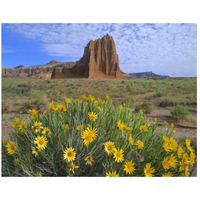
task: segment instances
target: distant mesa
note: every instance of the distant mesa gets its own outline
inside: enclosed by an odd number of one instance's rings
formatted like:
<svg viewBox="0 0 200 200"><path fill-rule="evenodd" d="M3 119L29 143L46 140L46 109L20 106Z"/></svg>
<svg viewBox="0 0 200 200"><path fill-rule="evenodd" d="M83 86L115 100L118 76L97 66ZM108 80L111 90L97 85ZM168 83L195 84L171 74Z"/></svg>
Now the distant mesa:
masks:
<svg viewBox="0 0 200 200"><path fill-rule="evenodd" d="M170 77L166 75L160 75L156 74L151 71L150 72L146 72L134 73L129 73L129 75L136 77Z"/></svg>

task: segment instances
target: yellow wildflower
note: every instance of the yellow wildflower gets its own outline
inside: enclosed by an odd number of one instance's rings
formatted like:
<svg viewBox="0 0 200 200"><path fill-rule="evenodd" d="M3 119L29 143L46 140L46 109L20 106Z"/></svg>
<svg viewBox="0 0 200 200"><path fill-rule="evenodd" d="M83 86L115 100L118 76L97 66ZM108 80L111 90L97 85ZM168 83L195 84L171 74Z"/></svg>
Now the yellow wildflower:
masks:
<svg viewBox="0 0 200 200"><path fill-rule="evenodd" d="M110 98L109 95L106 95L106 99L109 99Z"/></svg>
<svg viewBox="0 0 200 200"><path fill-rule="evenodd" d="M171 142L170 141L170 139L168 137L164 136L163 135L163 140L167 143Z"/></svg>
<svg viewBox="0 0 200 200"><path fill-rule="evenodd" d="M102 109L99 105L97 108L99 111L100 112L102 112Z"/></svg>
<svg viewBox="0 0 200 200"><path fill-rule="evenodd" d="M170 150L169 144L165 142L163 146L163 147L168 154Z"/></svg>
<svg viewBox="0 0 200 200"><path fill-rule="evenodd" d="M111 173L111 172L106 173L107 176L105 177L119 177L119 174L116 174L116 171L114 172Z"/></svg>
<svg viewBox="0 0 200 200"><path fill-rule="evenodd" d="M19 130L23 132L25 128L26 129L27 128L27 124L26 121L21 121L20 125L19 126Z"/></svg>
<svg viewBox="0 0 200 200"><path fill-rule="evenodd" d="M169 126L169 123L168 123L165 121L164 120L165 125Z"/></svg>
<svg viewBox="0 0 200 200"><path fill-rule="evenodd" d="M47 127L45 127L42 132L42 134L45 134L43 135L48 136L50 132L50 129Z"/></svg>
<svg viewBox="0 0 200 200"><path fill-rule="evenodd" d="M131 134L130 133L128 140L131 145L134 145L134 142Z"/></svg>
<svg viewBox="0 0 200 200"><path fill-rule="evenodd" d="M168 162L169 162L170 167L176 167L177 165L178 160L176 158L172 153L171 155Z"/></svg>
<svg viewBox="0 0 200 200"><path fill-rule="evenodd" d="M155 174L155 171L154 167L151 167L151 163L147 163L145 169L144 167L144 172L146 177L152 177L153 175L154 172Z"/></svg>
<svg viewBox="0 0 200 200"><path fill-rule="evenodd" d="M92 163L94 160L92 158L91 154L85 158L86 164L88 165L92 165Z"/></svg>
<svg viewBox="0 0 200 200"><path fill-rule="evenodd" d="M38 149L45 149L45 147L46 147L48 142L46 138L47 137L42 136L38 136L37 138L36 136L34 143L38 145L37 146L40 148Z"/></svg>
<svg viewBox="0 0 200 200"><path fill-rule="evenodd" d="M44 110L43 115L46 115L47 111L45 111Z"/></svg>
<svg viewBox="0 0 200 200"><path fill-rule="evenodd" d="M169 146L172 151L175 151L178 146L177 142L172 138L170 138L170 142Z"/></svg>
<svg viewBox="0 0 200 200"><path fill-rule="evenodd" d="M41 131L39 130L44 128L42 126L42 123L38 122L35 122L34 125L33 127L32 125L32 129L35 130L36 133Z"/></svg>
<svg viewBox="0 0 200 200"><path fill-rule="evenodd" d="M15 152L17 148L15 144L15 142L13 142L9 141L6 146L7 148L8 155L9 153L11 155L15 153L13 152Z"/></svg>
<svg viewBox="0 0 200 200"><path fill-rule="evenodd" d="M34 109L31 110L30 108L29 113L31 113L31 117L30 115L31 119L35 119L37 115L37 111Z"/></svg>
<svg viewBox="0 0 200 200"><path fill-rule="evenodd" d="M140 140L139 139L135 145L138 146L138 149L143 149L144 147L144 143Z"/></svg>
<svg viewBox="0 0 200 200"><path fill-rule="evenodd" d="M172 122L171 125L172 129L174 126L174 124Z"/></svg>
<svg viewBox="0 0 200 200"><path fill-rule="evenodd" d="M170 172L168 172L164 174L163 173L163 177L173 177L173 174Z"/></svg>
<svg viewBox="0 0 200 200"><path fill-rule="evenodd" d="M195 155L193 151L190 152L189 162L192 167L194 164L196 155Z"/></svg>
<svg viewBox="0 0 200 200"><path fill-rule="evenodd" d="M147 131L147 126L146 125L142 125L140 128L140 131L143 132Z"/></svg>
<svg viewBox="0 0 200 200"><path fill-rule="evenodd" d="M32 147L32 154L36 154L34 155L37 156L39 151L41 150L37 147Z"/></svg>
<svg viewBox="0 0 200 200"><path fill-rule="evenodd" d="M64 129L68 129L68 124L66 124L64 125L63 126Z"/></svg>
<svg viewBox="0 0 200 200"><path fill-rule="evenodd" d="M69 98L65 98L65 102L68 103L70 103L70 99Z"/></svg>
<svg viewBox="0 0 200 200"><path fill-rule="evenodd" d="M19 121L19 118L16 118L15 116L14 121L12 125L12 126L14 129Z"/></svg>
<svg viewBox="0 0 200 200"><path fill-rule="evenodd" d="M120 119L117 123L117 125L120 130L124 130L125 125L123 125L125 124L121 122L121 121Z"/></svg>
<svg viewBox="0 0 200 200"><path fill-rule="evenodd" d="M85 140L83 142L87 147L88 145L88 144L92 142L97 136L97 129L95 128L89 127L84 131L83 130L81 137L83 137L81 138Z"/></svg>
<svg viewBox="0 0 200 200"><path fill-rule="evenodd" d="M62 156L64 156L64 160L68 161L66 162L70 162L74 160L75 160L76 153L75 152L73 148L68 148L64 151L64 155Z"/></svg>
<svg viewBox="0 0 200 200"><path fill-rule="evenodd" d="M181 158L183 153L184 153L184 149L183 151L182 146L179 146L177 152L178 158Z"/></svg>
<svg viewBox="0 0 200 200"><path fill-rule="evenodd" d="M83 126L84 125L78 125L77 128L78 131L82 130Z"/></svg>
<svg viewBox="0 0 200 200"><path fill-rule="evenodd" d="M5 139L2 141L4 145L5 144L7 143L7 139Z"/></svg>
<svg viewBox="0 0 200 200"><path fill-rule="evenodd" d="M90 101L94 101L95 100L95 96L91 95L88 96L88 97Z"/></svg>
<svg viewBox="0 0 200 200"><path fill-rule="evenodd" d="M78 166L77 166L72 162L71 166L69 170L72 171L73 175L75 173L74 170L74 169L78 169L80 167Z"/></svg>
<svg viewBox="0 0 200 200"><path fill-rule="evenodd" d="M121 110L123 106L121 105L119 107Z"/></svg>
<svg viewBox="0 0 200 200"><path fill-rule="evenodd" d="M190 175L189 168L188 166L185 166L185 176L189 177L188 176Z"/></svg>
<svg viewBox="0 0 200 200"><path fill-rule="evenodd" d="M134 129L131 127L127 127L125 124L124 129L128 131L130 131Z"/></svg>
<svg viewBox="0 0 200 200"><path fill-rule="evenodd" d="M170 169L170 165L168 157L165 157L162 163L164 169L166 170Z"/></svg>
<svg viewBox="0 0 200 200"><path fill-rule="evenodd" d="M192 149L190 145L191 141L191 140L187 138L185 141L186 146L189 151L192 151Z"/></svg>
<svg viewBox="0 0 200 200"><path fill-rule="evenodd" d="M115 162L117 162L118 163L123 161L124 159L123 152L124 152L121 148L120 150L118 149L119 150L115 149L114 152L115 150L114 154Z"/></svg>
<svg viewBox="0 0 200 200"><path fill-rule="evenodd" d="M97 113L90 112L92 113L88 113L89 119L94 121L98 118L96 114Z"/></svg>
<svg viewBox="0 0 200 200"><path fill-rule="evenodd" d="M114 142L111 142L109 141L105 143L104 146L105 150L108 154L109 155L113 153L114 153L115 149Z"/></svg>
<svg viewBox="0 0 200 200"><path fill-rule="evenodd" d="M104 101L100 98L98 98L99 103L104 104L106 102Z"/></svg>
<svg viewBox="0 0 200 200"><path fill-rule="evenodd" d="M126 174L132 174L134 172L135 168L135 166L133 165L135 165L132 161L132 160L128 162L126 162L124 166L125 166L124 171L126 171Z"/></svg>

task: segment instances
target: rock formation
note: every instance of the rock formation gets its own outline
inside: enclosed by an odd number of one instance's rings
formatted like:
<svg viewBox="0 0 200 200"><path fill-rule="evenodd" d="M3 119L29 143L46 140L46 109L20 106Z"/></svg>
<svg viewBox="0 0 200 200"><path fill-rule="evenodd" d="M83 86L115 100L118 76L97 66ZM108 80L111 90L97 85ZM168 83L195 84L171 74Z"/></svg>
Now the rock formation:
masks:
<svg viewBox="0 0 200 200"><path fill-rule="evenodd" d="M84 50L84 53L82 58L78 61L76 63L74 67L70 68L65 67L64 65L60 68L56 68L54 69L52 74L52 78L84 78L95 79L102 78L117 79L122 78L121 71L119 67L119 60L118 56L116 52L115 44L113 38L107 34L107 35L103 37L100 39L94 41L92 40L88 43Z"/></svg>
<svg viewBox="0 0 200 200"><path fill-rule="evenodd" d="M97 79L101 78L106 79L117 79L122 78L122 73L119 67L119 59L116 50L114 41L112 37L107 34L100 39L94 41L92 40L88 43L84 50L84 53L81 59L75 63L73 62L58 62L55 60L53 60L48 63L44 65L38 65L30 67L16 67L15 69L7 68L2 68L2 77L28 77L48 79L51 78L55 79L60 78L82 78Z"/></svg>

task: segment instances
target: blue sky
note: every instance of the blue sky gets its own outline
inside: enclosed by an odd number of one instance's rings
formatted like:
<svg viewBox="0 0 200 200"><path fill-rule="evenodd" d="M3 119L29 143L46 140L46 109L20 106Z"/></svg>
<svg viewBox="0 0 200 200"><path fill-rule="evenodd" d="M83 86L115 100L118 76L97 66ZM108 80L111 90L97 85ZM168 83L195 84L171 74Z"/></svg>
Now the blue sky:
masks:
<svg viewBox="0 0 200 200"><path fill-rule="evenodd" d="M126 73L150 71L163 75L178 76L197 76L197 24L179 24L173 23L167 24L163 23L147 24L130 24L126 23L124 24L94 23L84 24L86 23L79 24L75 23L69 24L43 24L39 23L33 24L26 24L18 23L16 24L2 24L2 67L15 67L21 64L25 66L30 66L38 64L44 64L54 59L58 61L77 61L83 56L84 48L91 39L95 40L107 34L107 33L113 36L119 57L120 67Z"/></svg>

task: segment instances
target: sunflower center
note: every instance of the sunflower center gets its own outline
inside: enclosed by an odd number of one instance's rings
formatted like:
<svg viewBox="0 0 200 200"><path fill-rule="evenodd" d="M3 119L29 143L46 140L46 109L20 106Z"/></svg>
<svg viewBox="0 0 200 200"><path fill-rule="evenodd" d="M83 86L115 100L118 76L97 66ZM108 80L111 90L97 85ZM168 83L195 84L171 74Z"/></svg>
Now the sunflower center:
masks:
<svg viewBox="0 0 200 200"><path fill-rule="evenodd" d="M71 157L72 156L72 152L68 152L68 157Z"/></svg>
<svg viewBox="0 0 200 200"><path fill-rule="evenodd" d="M112 150L112 146L108 146L108 150L111 151Z"/></svg>
<svg viewBox="0 0 200 200"><path fill-rule="evenodd" d="M11 145L10 149L13 150L15 150L15 146L13 145Z"/></svg>
<svg viewBox="0 0 200 200"><path fill-rule="evenodd" d="M42 141L41 139L39 142L40 145L43 145L44 143L43 139Z"/></svg>

